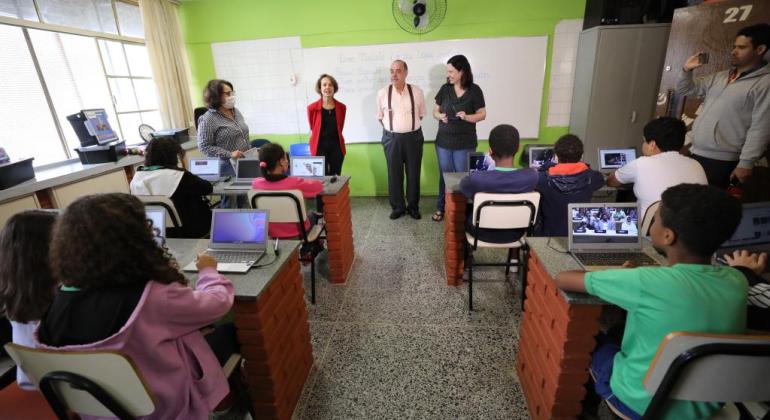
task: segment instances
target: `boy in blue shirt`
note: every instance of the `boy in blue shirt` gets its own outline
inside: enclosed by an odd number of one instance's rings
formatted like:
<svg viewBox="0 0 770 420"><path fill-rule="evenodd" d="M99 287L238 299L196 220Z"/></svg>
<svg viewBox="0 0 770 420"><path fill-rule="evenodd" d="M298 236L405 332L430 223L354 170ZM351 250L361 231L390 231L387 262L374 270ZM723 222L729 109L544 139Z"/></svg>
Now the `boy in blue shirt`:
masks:
<svg viewBox="0 0 770 420"><path fill-rule="evenodd" d="M489 135L489 153L495 163L495 170L473 172L460 181L460 190L466 198L472 199L477 192L493 193L521 193L532 192L537 182L537 172L532 169L524 169L518 170L513 167L513 157L519 148L519 131L511 125L501 124L492 129ZM472 207L469 208L466 220L466 231L477 237L481 241L496 243L506 243L516 241L525 233L525 229L505 229L491 230L481 229L477 233L472 223Z"/></svg>
<svg viewBox="0 0 770 420"><path fill-rule="evenodd" d="M594 352L591 369L597 394L607 402L613 410L627 418L639 419L652 399L643 388L643 380L659 345L667 334L676 331L735 334L745 332L748 282L741 272L731 267L710 265L711 256L724 241L731 237L741 218L741 204L724 191L705 185L682 184L668 188L662 195L662 200L650 230L653 247L667 258L669 265L662 267L646 267L588 272L571 271L559 273L554 280L561 289L592 294L627 311L627 319L621 345L610 343L600 345ZM671 400L665 417L675 419L707 418L720 407L717 403Z"/></svg>

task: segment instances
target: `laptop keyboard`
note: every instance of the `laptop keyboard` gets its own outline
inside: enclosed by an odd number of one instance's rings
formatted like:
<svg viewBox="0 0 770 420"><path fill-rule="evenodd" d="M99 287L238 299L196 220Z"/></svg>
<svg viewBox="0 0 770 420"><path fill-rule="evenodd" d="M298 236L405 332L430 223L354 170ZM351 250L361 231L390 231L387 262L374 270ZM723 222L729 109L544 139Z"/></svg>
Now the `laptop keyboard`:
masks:
<svg viewBox="0 0 770 420"><path fill-rule="evenodd" d="M622 266L627 260L637 266L643 266L660 265L647 255L643 253L627 252L623 253L576 253L574 254L584 266Z"/></svg>
<svg viewBox="0 0 770 420"><path fill-rule="evenodd" d="M238 263L253 262L258 260L261 254L262 253L256 252L230 251L213 251L209 250L204 253L210 256L215 259L219 263Z"/></svg>

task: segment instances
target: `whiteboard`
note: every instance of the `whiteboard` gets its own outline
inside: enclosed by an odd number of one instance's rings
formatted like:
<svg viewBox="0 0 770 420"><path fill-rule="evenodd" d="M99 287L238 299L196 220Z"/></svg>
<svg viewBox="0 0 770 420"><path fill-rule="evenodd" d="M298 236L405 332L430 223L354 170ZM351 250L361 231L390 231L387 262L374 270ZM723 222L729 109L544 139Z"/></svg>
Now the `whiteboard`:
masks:
<svg viewBox="0 0 770 420"><path fill-rule="evenodd" d="M238 107L244 115L252 133L291 134L309 134L305 106L319 98L314 84L321 73L329 73L337 79L340 88L335 98L347 105L347 117L343 133L348 144L380 141L382 129L376 117L376 92L389 84L389 64L398 57L409 64L408 82L423 88L426 100L426 117L422 123L425 139L435 139L438 123L432 116L433 99L446 78L446 61L454 54L464 54L472 65L475 83L481 87L486 101L487 119L477 125L478 138L488 138L489 131L498 124L514 124L524 138L538 138L546 60L547 36L473 39L343 47L300 48L298 37L211 44L217 76L232 81L235 86Z"/></svg>

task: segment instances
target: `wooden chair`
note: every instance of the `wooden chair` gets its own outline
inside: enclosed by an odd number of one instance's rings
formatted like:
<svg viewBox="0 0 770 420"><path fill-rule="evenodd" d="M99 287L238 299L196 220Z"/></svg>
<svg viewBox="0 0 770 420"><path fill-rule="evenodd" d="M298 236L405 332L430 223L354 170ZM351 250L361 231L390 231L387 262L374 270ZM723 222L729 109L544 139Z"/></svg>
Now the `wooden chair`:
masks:
<svg viewBox="0 0 770 420"><path fill-rule="evenodd" d="M531 233L535 223L540 197L538 192L517 194L502 194L480 193L475 194L473 198L473 205L472 222L475 232L481 230L526 229L524 235L516 241L508 243L494 243L481 241L470 233L466 231L466 266L468 270L468 295L469 311L473 310L472 290L473 284L473 266L506 266L506 278L512 266L518 266L521 285L521 295L522 309L524 303L529 248L525 239L527 234ZM508 248L506 263L477 263L474 259L473 253L479 248ZM518 253L518 262L512 263L514 248Z"/></svg>
<svg viewBox="0 0 770 420"><path fill-rule="evenodd" d="M248 196L252 208L269 210L269 223L297 223L300 234L299 238L304 245L313 245L309 254L300 255L300 261L311 263L311 303L315 305L315 258L321 252L320 240L325 239L322 235L325 231L325 224L314 224L310 230L306 230L304 222L307 218L305 202L301 191L297 190L250 190Z"/></svg>

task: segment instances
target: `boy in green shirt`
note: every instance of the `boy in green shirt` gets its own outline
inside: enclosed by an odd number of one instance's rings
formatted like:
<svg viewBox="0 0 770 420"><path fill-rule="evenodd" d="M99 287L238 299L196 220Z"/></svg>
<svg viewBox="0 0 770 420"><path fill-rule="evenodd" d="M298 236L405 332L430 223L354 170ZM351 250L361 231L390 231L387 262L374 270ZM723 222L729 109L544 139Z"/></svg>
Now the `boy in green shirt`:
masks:
<svg viewBox="0 0 770 420"><path fill-rule="evenodd" d="M594 352L591 369L597 394L604 399L617 414L636 420L644 413L652 398L644 391L643 380L659 345L667 334L674 331L713 333L743 333L745 329L748 284L743 274L734 268L710 265L711 256L724 241L731 237L742 216L741 205L724 191L704 185L682 184L666 189L650 230L653 247L667 258L669 265L664 267L646 267L588 272L570 271L559 273L554 280L564 290L590 293L626 310L627 318L621 346L614 343L601 345ZM671 400L665 418L688 419L707 418L720 407L717 403L709 403Z"/></svg>

